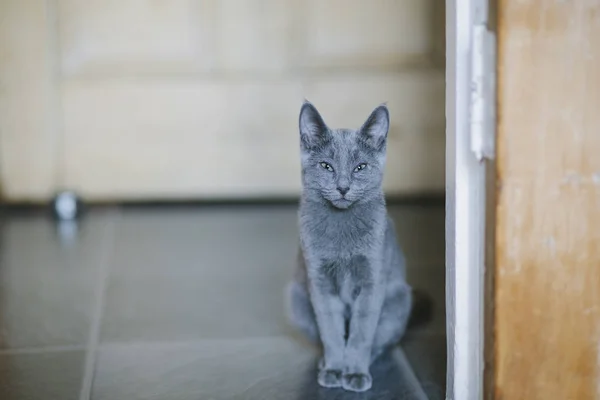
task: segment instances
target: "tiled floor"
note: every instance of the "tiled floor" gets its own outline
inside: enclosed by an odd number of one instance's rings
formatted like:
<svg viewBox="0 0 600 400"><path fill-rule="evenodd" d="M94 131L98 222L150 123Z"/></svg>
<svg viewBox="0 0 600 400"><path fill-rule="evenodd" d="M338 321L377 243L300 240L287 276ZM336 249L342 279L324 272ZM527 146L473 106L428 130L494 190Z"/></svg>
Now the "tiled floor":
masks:
<svg viewBox="0 0 600 400"><path fill-rule="evenodd" d="M315 370L318 350L306 344L285 324L283 289L292 272L297 243L296 210L292 205L264 206L185 206L94 209L77 226L56 225L41 211L4 212L0 241L0 400L40 399L175 400L274 399L296 400L329 399L442 399L445 378L444 257L444 208L439 206L391 206L409 263L408 276L413 286L428 292L435 304L432 320L410 331L401 347L374 366L374 388L363 395L317 387Z"/></svg>

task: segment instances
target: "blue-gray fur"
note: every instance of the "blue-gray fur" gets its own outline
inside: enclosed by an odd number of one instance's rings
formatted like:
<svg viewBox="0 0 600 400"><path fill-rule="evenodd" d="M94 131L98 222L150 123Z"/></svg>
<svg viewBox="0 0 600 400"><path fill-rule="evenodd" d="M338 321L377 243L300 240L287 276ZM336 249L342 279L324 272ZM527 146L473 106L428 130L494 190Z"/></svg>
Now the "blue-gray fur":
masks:
<svg viewBox="0 0 600 400"><path fill-rule="evenodd" d="M342 387L347 390L359 392L368 390L373 383L369 371L370 365L383 351L397 343L405 331L412 304L411 287L406 283L404 257L397 241L393 223L387 213L382 186L390 114L384 104L376 108L359 130L329 129L312 103L305 102L301 109L299 121L303 191L299 210L300 246L297 271L288 288L289 316L292 324L307 335L310 339L323 345L324 355L319 365L318 382L323 387Z"/></svg>

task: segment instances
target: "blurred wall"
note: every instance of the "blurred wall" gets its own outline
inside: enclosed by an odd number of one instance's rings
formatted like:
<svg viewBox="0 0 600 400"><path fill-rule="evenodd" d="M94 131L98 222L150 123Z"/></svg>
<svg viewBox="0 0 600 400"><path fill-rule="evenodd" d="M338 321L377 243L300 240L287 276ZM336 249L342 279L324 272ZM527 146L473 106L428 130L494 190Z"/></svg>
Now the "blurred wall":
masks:
<svg viewBox="0 0 600 400"><path fill-rule="evenodd" d="M59 188L74 189L90 200L287 196L299 194L297 115L303 98L309 99L319 108L329 125L336 127L358 127L376 105L387 100L392 115L386 185L389 194L441 193L444 188L444 1L438 0L5 0L0 2L0 166L3 194L9 200L46 200Z"/></svg>

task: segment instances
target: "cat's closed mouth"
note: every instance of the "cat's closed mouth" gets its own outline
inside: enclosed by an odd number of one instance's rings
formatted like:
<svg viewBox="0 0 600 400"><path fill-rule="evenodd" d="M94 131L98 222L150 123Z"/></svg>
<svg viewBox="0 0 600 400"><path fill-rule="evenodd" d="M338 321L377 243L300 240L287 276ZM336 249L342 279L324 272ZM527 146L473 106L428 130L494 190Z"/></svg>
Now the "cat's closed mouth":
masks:
<svg viewBox="0 0 600 400"><path fill-rule="evenodd" d="M345 198L346 197L341 197L341 198L331 201L332 206L335 208L343 210L350 208L354 203L353 201Z"/></svg>

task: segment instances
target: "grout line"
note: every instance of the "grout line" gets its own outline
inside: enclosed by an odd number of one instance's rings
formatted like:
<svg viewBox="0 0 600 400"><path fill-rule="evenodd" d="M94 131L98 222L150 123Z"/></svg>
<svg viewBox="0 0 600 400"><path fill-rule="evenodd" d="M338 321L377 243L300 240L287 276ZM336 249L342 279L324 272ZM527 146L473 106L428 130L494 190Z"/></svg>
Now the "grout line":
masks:
<svg viewBox="0 0 600 400"><path fill-rule="evenodd" d="M118 341L107 341L97 346L100 349L130 348L133 347L156 347L167 346L171 347L182 346L194 346L199 345L206 346L207 344L216 345L227 345L233 343L255 344L254 343L267 341L270 343L275 340L287 342L291 342L297 345L307 346L302 344L295 338L287 334L274 334L267 335L244 337L227 337L223 338L211 337L204 338L200 337L195 339L187 340L171 340L167 339L153 340ZM310 345L308 347L312 348L314 346Z"/></svg>
<svg viewBox="0 0 600 400"><path fill-rule="evenodd" d="M96 292L96 303L93 311L84 367L84 372L79 399L84 400L90 400L95 371L97 351L105 299L105 291L114 250L115 242L116 221L121 212L117 210L108 213L108 220L105 227L105 231L103 236L102 249L100 260L100 270Z"/></svg>
<svg viewBox="0 0 600 400"><path fill-rule="evenodd" d="M63 352L78 351L85 350L85 346L81 345L57 345L55 346L49 346L31 347L0 349L0 355L12 355L29 354L50 353Z"/></svg>
<svg viewBox="0 0 600 400"><path fill-rule="evenodd" d="M410 391L411 399L420 400L429 400L424 390L414 372L402 348L400 347L396 347L393 352L393 357L397 362L401 370L404 374L407 382L410 387Z"/></svg>

